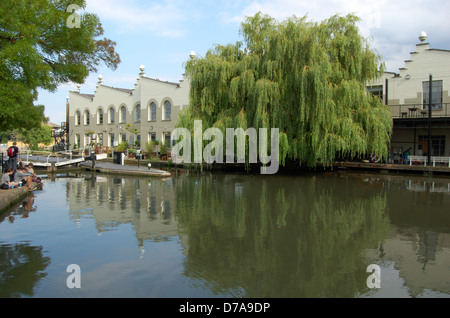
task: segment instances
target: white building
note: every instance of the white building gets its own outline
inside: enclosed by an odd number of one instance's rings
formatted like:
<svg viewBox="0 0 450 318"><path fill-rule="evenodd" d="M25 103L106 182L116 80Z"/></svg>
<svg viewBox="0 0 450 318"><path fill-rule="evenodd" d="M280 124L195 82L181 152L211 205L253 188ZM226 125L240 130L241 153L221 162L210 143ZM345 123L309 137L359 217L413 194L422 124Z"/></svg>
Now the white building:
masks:
<svg viewBox="0 0 450 318"><path fill-rule="evenodd" d="M141 66L139 76L136 81L134 89L127 89L108 86L103 83L103 78L100 74L97 88L94 94L85 94L80 92L80 85L77 91L70 91L69 96L69 108L68 112L69 126L69 143L73 149L87 147L94 137L98 146L106 146L110 149L124 140L133 145L137 140L143 147L148 140L158 140L162 142L167 142L170 148L170 135L178 120L178 112L189 106L189 80L185 75L179 83L174 83L151 78L146 76L144 72L145 68Z"/></svg>
<svg viewBox="0 0 450 318"><path fill-rule="evenodd" d="M369 86L369 90L381 98L391 107L394 123L394 129L391 144L393 154L398 156L409 149L410 155L428 156L428 144L431 140L431 156L450 156L450 98L449 94L450 84L450 50L430 48L430 44L426 42L427 36L423 31L419 38L420 42L416 46L416 51L410 53L410 58L405 61L405 67L401 68L398 73L387 72L381 79ZM429 117L429 94L430 74L432 78L431 121ZM431 139L428 138L429 119L432 127Z"/></svg>
<svg viewBox="0 0 450 318"><path fill-rule="evenodd" d="M138 139L142 147L149 140L166 141L170 148L170 135L178 120L178 112L189 106L189 79L184 76L180 83L170 83L147 77L144 73L144 67L142 67L134 89L115 88L103 84L103 79L100 75L98 86L94 94L84 94L79 91L70 92L69 123L69 142L73 148L87 146L91 141L91 133L95 134L97 144L112 147L124 140L133 145ZM386 72L383 77L369 84L368 90L379 96L391 109L394 122L394 128L391 144L391 151L394 161L398 161L407 150L411 155L428 156L428 145L431 144L431 156L439 156L450 157L450 50L430 48L430 44L426 42L427 36L423 31L419 38L420 42L416 45L416 49L405 62L405 67L401 68L398 73ZM430 74L432 78L431 118L429 118L429 92ZM429 123L431 123L431 138L429 138ZM139 134L133 134L134 129Z"/></svg>

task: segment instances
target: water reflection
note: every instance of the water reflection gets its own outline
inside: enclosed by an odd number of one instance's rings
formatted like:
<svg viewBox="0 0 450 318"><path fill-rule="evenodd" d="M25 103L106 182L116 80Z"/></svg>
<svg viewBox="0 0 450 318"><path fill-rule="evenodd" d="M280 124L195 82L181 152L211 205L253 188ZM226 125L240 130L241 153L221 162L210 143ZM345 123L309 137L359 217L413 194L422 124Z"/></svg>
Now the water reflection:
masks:
<svg viewBox="0 0 450 318"><path fill-rule="evenodd" d="M86 175L82 177L67 179L66 185L67 189L67 196L70 208L69 217L79 224L85 219L95 218L96 228L99 235L105 232L116 230L120 225L132 223L141 247L145 240L157 241L166 239L165 236L177 236L177 227L174 221L171 203L174 199L174 189L170 179L150 179L107 177L96 175Z"/></svg>
<svg viewBox="0 0 450 318"><path fill-rule="evenodd" d="M0 223L5 221L6 219L12 223L18 218L28 218L31 212L36 212L37 208L34 204L35 199L35 195L32 193L30 193L22 199L19 203L7 209L0 214Z"/></svg>
<svg viewBox="0 0 450 318"><path fill-rule="evenodd" d="M176 192L177 212L181 232L186 236L188 249L185 267L185 275L200 282L204 281L216 294L232 290L233 296L246 297L353 297L357 292L366 289L366 262L362 255L366 248L377 246L378 242L386 238L389 232L389 221L386 209L386 193L376 185L361 187L350 178L320 177L299 178L283 177L263 177L231 175L218 175L207 177L178 179Z"/></svg>
<svg viewBox="0 0 450 318"><path fill-rule="evenodd" d="M216 295L239 297L422 297L431 291L439 296L450 295L450 288L448 279L450 259L450 182L446 179L397 176L393 175L338 173L298 176L267 176L213 173L201 173L181 174L174 178L156 179L122 178L90 174L64 179L69 207L69 218L80 226L87 220L94 223L98 234L116 232L122 225L131 224L142 257L145 252L145 241L154 244L178 237L184 254L182 273L194 290L207 290ZM374 263L382 266L382 290L369 290L366 285L367 266Z"/></svg>
<svg viewBox="0 0 450 318"><path fill-rule="evenodd" d="M45 270L50 263L50 258L43 256L43 246L34 246L27 242L23 242L15 244L7 244L0 242L0 298L13 297L30 297L34 295L34 290L36 286L46 275Z"/></svg>
<svg viewBox="0 0 450 318"><path fill-rule="evenodd" d="M448 178L437 178L394 176L372 177L375 182L382 184L386 190L387 202L391 224L389 237L380 243L380 250L368 249L367 254L369 261L379 263L389 273L395 270L403 285L398 288L392 288L388 279L384 280L386 288L374 294L385 297L423 297L450 296L450 282L447 278L450 273L449 265L450 261L450 214L448 208L450 204L450 183ZM398 292L401 287L402 292Z"/></svg>

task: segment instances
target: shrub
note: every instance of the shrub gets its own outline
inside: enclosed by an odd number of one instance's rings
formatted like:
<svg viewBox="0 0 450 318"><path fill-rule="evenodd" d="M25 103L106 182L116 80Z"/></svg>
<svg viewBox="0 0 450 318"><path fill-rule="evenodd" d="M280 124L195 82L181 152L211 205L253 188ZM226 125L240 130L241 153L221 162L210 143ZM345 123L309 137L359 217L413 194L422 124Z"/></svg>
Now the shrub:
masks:
<svg viewBox="0 0 450 318"><path fill-rule="evenodd" d="M121 152L126 151L126 148L127 150L129 146L128 143L129 142L123 141L117 146L116 151Z"/></svg>

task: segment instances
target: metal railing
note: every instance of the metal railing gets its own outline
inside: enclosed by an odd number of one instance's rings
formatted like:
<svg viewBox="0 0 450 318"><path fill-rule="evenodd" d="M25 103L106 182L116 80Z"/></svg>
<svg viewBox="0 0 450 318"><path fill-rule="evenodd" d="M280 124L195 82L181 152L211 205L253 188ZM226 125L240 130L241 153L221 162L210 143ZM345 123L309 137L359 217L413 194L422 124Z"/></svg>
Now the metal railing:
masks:
<svg viewBox="0 0 450 318"><path fill-rule="evenodd" d="M411 166L414 164L422 164L426 166L428 161L428 157L426 156L409 156L406 161L409 161L409 165ZM437 162L438 163L442 163L446 165L450 168L450 157L431 156L431 162L433 167L435 167Z"/></svg>
<svg viewBox="0 0 450 318"><path fill-rule="evenodd" d="M394 119L412 119L429 118L429 104L401 104L399 105L388 105L391 109L392 115ZM432 107L432 113L431 111L432 118L445 118L450 117L449 103L440 103L438 104L433 104Z"/></svg>

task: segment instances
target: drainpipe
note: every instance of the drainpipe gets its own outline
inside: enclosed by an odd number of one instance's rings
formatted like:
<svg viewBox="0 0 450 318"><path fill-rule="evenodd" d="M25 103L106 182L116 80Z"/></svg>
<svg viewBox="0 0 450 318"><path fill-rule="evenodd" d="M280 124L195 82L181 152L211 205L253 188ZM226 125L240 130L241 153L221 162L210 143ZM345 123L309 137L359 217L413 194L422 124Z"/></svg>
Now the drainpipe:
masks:
<svg viewBox="0 0 450 318"><path fill-rule="evenodd" d="M388 79L386 79L385 82L385 104L388 105Z"/></svg>
<svg viewBox="0 0 450 318"><path fill-rule="evenodd" d="M432 144L431 146L432 140L432 128L431 124L432 118L432 76L430 73L429 80L429 111L428 130L428 166L431 166L431 156Z"/></svg>

